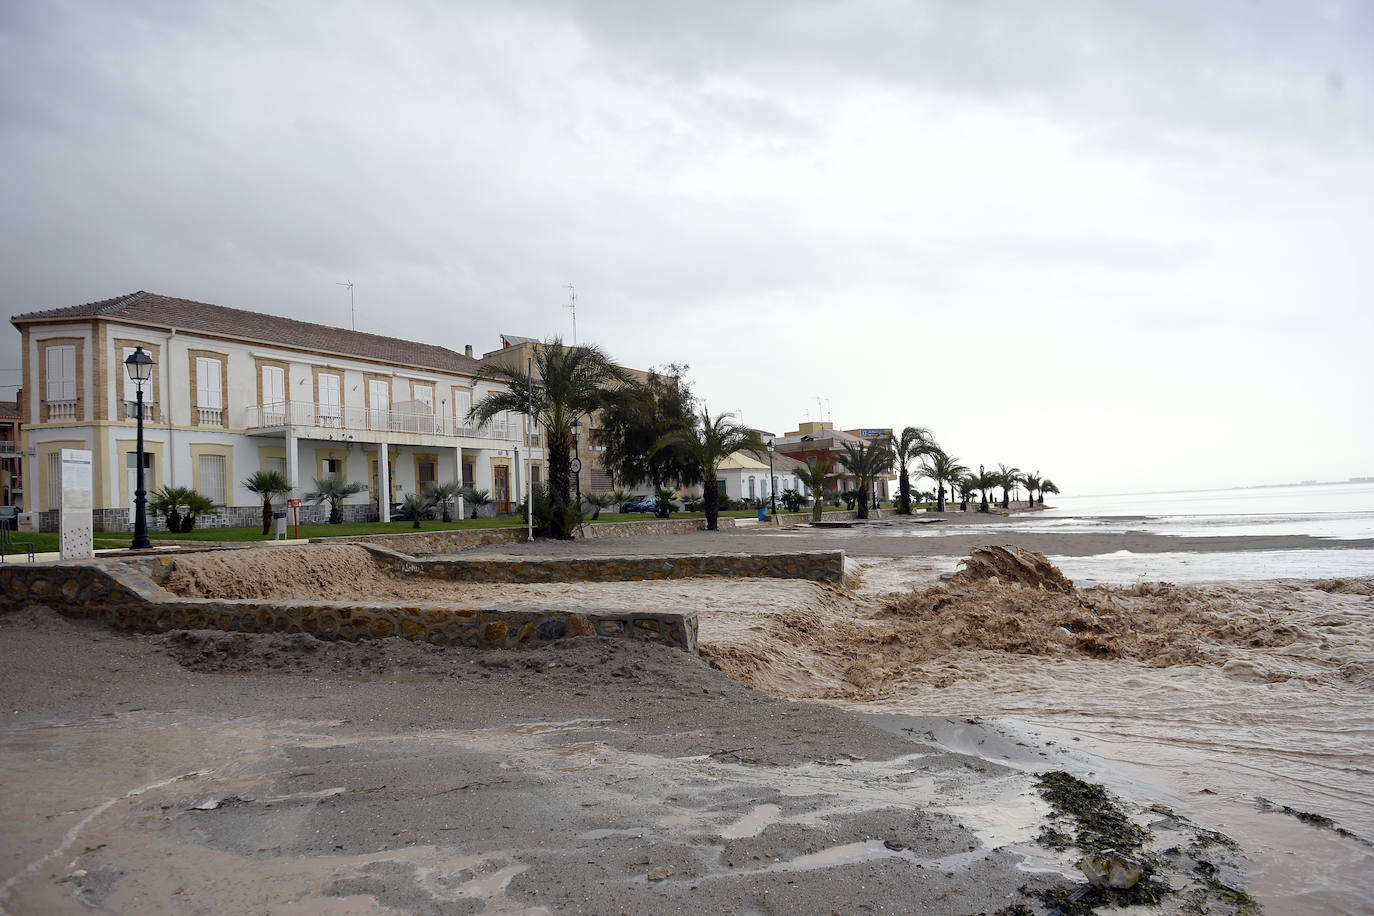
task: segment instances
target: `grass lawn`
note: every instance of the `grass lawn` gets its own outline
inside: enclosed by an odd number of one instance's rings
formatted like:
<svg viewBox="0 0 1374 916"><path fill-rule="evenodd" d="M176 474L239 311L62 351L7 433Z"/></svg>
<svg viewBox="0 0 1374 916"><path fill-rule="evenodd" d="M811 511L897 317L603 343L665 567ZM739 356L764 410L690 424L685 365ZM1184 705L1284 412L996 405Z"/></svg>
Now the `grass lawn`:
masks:
<svg viewBox="0 0 1374 916"><path fill-rule="evenodd" d="M361 535L415 533L413 523L409 521L393 522L345 523L337 525L321 524L300 525L298 535L302 538L356 536ZM188 533L177 534L163 530L149 531L150 540L205 541L210 542L223 541L244 542L272 540L270 536L263 537L260 526L196 529ZM517 527L524 523L522 519L510 517L459 520L447 523L437 521L423 521L420 531L433 531L457 529ZM110 546L127 546L133 535L127 532L98 534L97 538L106 538L119 542ZM295 529L288 525L288 536L295 536Z"/></svg>

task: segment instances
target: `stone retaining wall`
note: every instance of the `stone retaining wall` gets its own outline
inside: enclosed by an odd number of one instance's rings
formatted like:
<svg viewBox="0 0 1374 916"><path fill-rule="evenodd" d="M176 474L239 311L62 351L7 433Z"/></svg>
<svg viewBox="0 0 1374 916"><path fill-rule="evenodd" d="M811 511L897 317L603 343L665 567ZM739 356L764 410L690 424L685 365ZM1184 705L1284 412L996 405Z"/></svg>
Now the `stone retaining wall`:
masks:
<svg viewBox="0 0 1374 916"><path fill-rule="evenodd" d="M478 583L502 583L590 582L685 578L706 576L783 578L842 583L844 578L844 551L817 551L754 555L748 554L674 555L599 557L520 558L482 556L469 558L417 558L367 544L373 555L396 571L444 580Z"/></svg>
<svg viewBox="0 0 1374 916"><path fill-rule="evenodd" d="M445 645L504 647L582 636L642 639L670 645L693 653L697 652L698 620L695 610L635 611L591 608L501 605L481 608L452 608L437 604L418 603L399 606L390 604L181 598L168 593L150 577L138 560L96 561L88 562L0 566L0 613L32 604L45 605L67 616L99 620L121 629L145 632L204 628L249 632L305 632L323 639L353 639L395 636Z"/></svg>
<svg viewBox="0 0 1374 916"><path fill-rule="evenodd" d="M641 521L615 522L588 524L580 527L577 537L584 538L607 538L681 534L705 530L706 524L705 519L655 519ZM718 526L721 530L735 528L735 519L730 517L718 517Z"/></svg>
<svg viewBox="0 0 1374 916"><path fill-rule="evenodd" d="M366 535L339 537L313 538L309 542L331 544L352 543L379 546L414 557L438 554L450 554L484 545L519 542L524 542L527 537L527 529L523 527L505 528L453 529L409 533Z"/></svg>

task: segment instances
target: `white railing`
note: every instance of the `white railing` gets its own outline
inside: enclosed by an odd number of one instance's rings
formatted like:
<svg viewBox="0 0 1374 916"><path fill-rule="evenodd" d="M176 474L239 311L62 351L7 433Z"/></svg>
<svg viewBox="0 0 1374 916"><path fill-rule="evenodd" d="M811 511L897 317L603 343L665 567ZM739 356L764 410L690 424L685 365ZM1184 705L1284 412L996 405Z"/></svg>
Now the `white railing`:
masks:
<svg viewBox="0 0 1374 916"><path fill-rule="evenodd" d="M522 436L517 424L491 424L477 427L458 424L453 418L423 410L346 406L300 401L288 401L248 405L245 412L245 429L277 428L286 426L315 427L349 430L364 430L471 438L489 438L518 441L523 438L528 445L543 445L543 436Z"/></svg>
<svg viewBox="0 0 1374 916"><path fill-rule="evenodd" d="M545 447L545 437L541 434L526 434L524 437L524 444L529 447L537 447L541 448Z"/></svg>
<svg viewBox="0 0 1374 916"><path fill-rule="evenodd" d="M77 420L77 401L48 401L48 422Z"/></svg>
<svg viewBox="0 0 1374 916"><path fill-rule="evenodd" d="M221 408L211 408L197 407L196 412L198 425L203 426L224 426L224 410Z"/></svg>
<svg viewBox="0 0 1374 916"><path fill-rule="evenodd" d="M143 406L143 418L145 423L154 423L161 422L158 418L158 405L144 401ZM136 421L138 417L138 405L136 401L123 401L122 418L128 421Z"/></svg>

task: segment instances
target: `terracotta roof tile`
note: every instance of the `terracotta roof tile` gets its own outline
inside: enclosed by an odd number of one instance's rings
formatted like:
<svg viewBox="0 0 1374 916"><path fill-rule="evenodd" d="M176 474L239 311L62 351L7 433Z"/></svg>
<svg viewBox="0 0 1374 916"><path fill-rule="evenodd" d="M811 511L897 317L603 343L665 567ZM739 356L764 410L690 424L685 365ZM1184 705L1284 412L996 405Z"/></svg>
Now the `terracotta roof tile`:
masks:
<svg viewBox="0 0 1374 916"><path fill-rule="evenodd" d="M175 328L264 343L284 345L303 350L356 357L396 365L421 367L471 376L481 365L480 361L440 346L344 329L271 315L138 291L128 295L69 307L19 314L10 319L16 324L56 319L104 317L167 328Z"/></svg>

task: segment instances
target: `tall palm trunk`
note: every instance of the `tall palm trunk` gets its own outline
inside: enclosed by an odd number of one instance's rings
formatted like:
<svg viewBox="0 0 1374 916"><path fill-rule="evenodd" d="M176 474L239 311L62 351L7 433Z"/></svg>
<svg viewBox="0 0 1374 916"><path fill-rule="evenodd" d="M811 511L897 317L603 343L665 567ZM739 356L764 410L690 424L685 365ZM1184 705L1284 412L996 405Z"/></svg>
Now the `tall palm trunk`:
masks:
<svg viewBox="0 0 1374 916"><path fill-rule="evenodd" d="M945 500L945 491L942 480L936 479L937 489L937 500L936 511L940 513L945 512L946 505Z"/></svg>
<svg viewBox="0 0 1374 916"><path fill-rule="evenodd" d="M272 522L272 509L270 497L266 497L263 502L262 517L262 533L264 536L269 534Z"/></svg>
<svg viewBox="0 0 1374 916"><path fill-rule="evenodd" d="M858 490L857 499L857 517L860 519L869 519L868 508L868 493L866 485Z"/></svg>
<svg viewBox="0 0 1374 916"><path fill-rule="evenodd" d="M718 522L719 508L717 479L714 471L707 471L704 476L703 506L707 523L707 530L712 531L718 530Z"/></svg>
<svg viewBox="0 0 1374 916"><path fill-rule="evenodd" d="M899 475L899 497L898 510L899 514L908 515L912 514L911 497L911 491L909 473L904 465L900 468Z"/></svg>
<svg viewBox="0 0 1374 916"><path fill-rule="evenodd" d="M572 437L550 432L548 438L549 481L551 497L566 506L570 504L572 499L571 460L570 450L573 443Z"/></svg>

